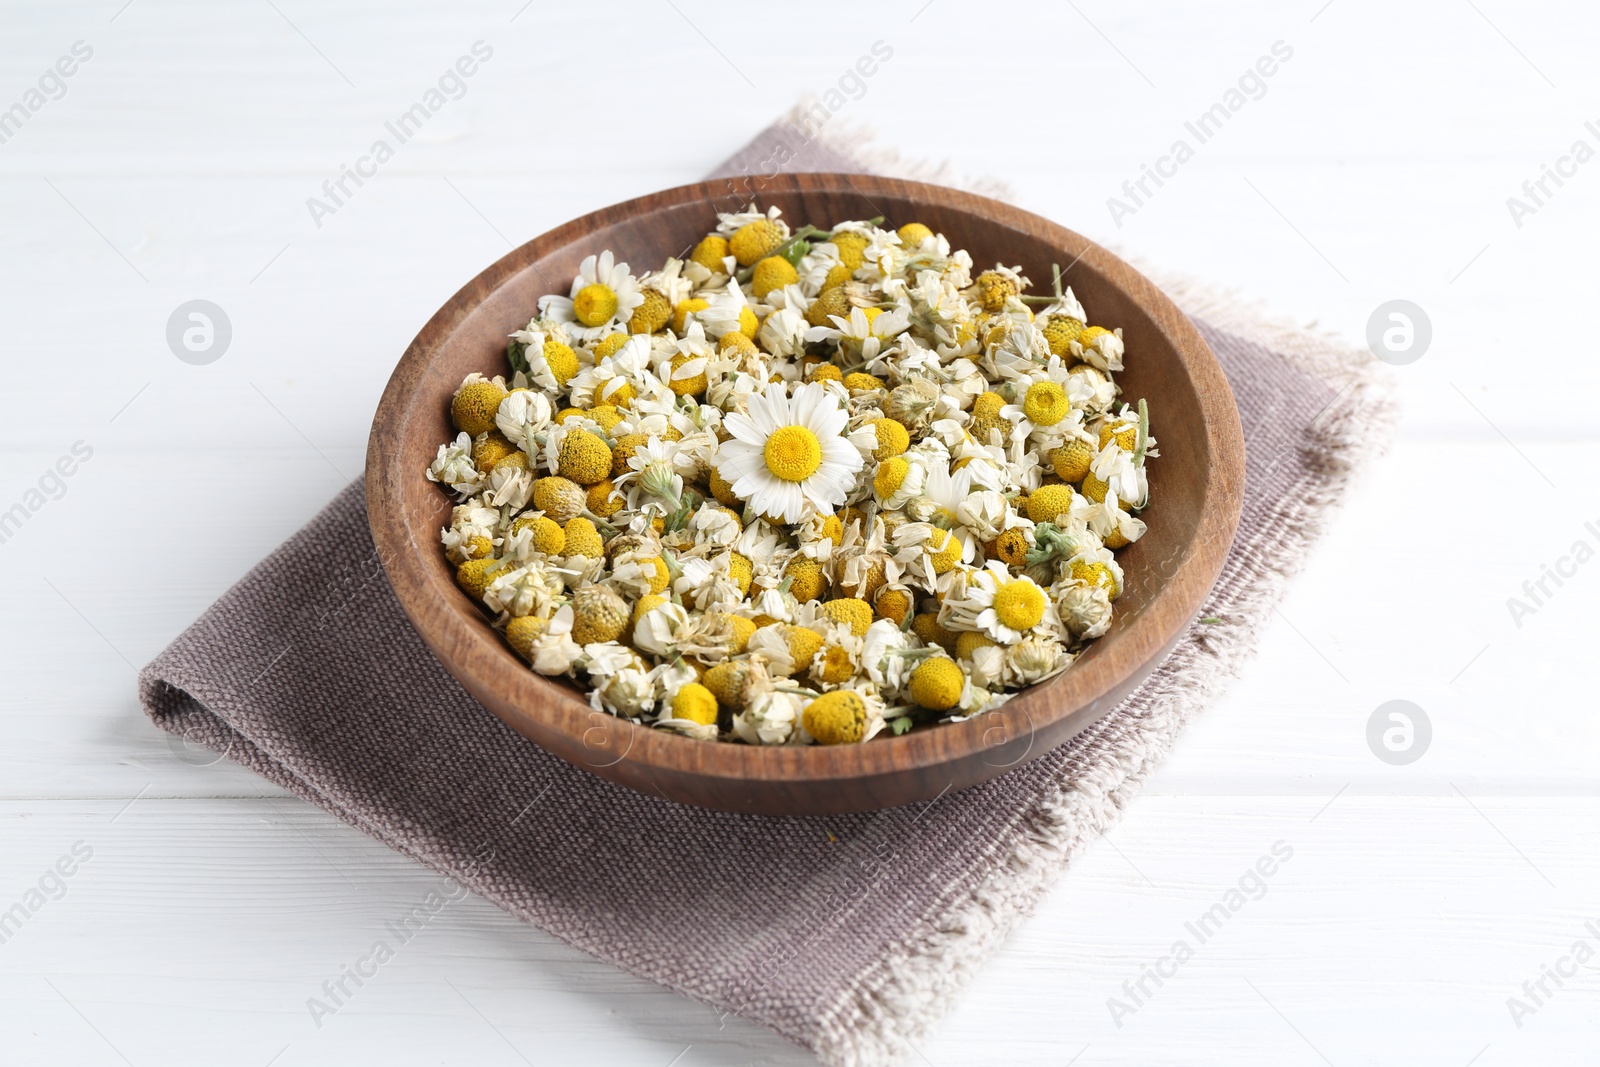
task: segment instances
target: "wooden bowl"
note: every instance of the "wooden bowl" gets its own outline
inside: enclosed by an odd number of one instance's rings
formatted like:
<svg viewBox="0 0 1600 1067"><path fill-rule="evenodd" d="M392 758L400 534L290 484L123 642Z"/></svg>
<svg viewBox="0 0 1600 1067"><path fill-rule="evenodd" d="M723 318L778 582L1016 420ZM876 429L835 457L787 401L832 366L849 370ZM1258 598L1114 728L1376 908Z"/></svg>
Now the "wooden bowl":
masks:
<svg viewBox="0 0 1600 1067"><path fill-rule="evenodd" d="M504 351L508 334L530 320L541 294L566 292L582 258L609 248L640 272L688 250L716 224L715 213L745 206L734 181L713 181L675 188L599 210L525 243L478 275L436 313L406 351L382 395L368 446L366 489L372 534L399 601L431 650L470 693L529 740L604 778L669 799L724 810L777 814L865 811L925 800L990 779L1061 744L1108 712L1156 667L1194 619L1222 566L1241 510L1244 442L1228 383L1212 353L1190 321L1147 279L1094 243L1042 218L993 200L940 186L861 175L801 174L758 179L760 206L778 205L792 225L884 216L892 227L918 220L971 252L976 267L1020 263L1037 290L1047 289L1052 263L1072 264L1065 277L1098 325L1123 328L1128 369L1118 376L1127 399L1147 398L1161 456L1150 465L1149 534L1119 554L1127 577L1111 629L1062 674L982 717L848 746L763 747L696 741L593 711L577 689L534 674L507 645L478 605L457 588L439 540L452 508L446 493L423 476L440 443L455 437L447 412L453 392L469 372L510 374Z"/></svg>

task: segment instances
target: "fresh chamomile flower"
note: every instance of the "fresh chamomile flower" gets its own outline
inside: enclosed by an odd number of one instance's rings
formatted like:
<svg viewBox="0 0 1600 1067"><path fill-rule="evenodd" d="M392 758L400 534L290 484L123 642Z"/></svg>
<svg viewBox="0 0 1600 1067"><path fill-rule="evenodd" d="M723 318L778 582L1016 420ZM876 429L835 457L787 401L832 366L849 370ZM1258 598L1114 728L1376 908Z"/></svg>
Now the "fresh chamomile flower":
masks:
<svg viewBox="0 0 1600 1067"><path fill-rule="evenodd" d="M732 437L721 445L717 470L737 495L761 514L776 516L792 523L802 521L809 507L826 515L847 500L856 473L864 465L860 454L842 434L848 418L824 387L814 383L797 387L792 398L781 385L749 398L747 414L729 414L723 424Z"/></svg>
<svg viewBox="0 0 1600 1067"><path fill-rule="evenodd" d="M625 329L635 309L644 302L638 280L632 276L627 264L615 262L612 252L607 250L596 256L591 254L582 261L568 297L549 295L539 299L539 314L550 321L566 325L571 335L579 341L596 340L616 331Z"/></svg>
<svg viewBox="0 0 1600 1067"><path fill-rule="evenodd" d="M991 561L971 574L959 596L946 599L940 620L947 626L979 632L1002 644L1014 644L1025 634L1054 622L1052 606L1046 591L1026 576L1013 576L1004 561Z"/></svg>

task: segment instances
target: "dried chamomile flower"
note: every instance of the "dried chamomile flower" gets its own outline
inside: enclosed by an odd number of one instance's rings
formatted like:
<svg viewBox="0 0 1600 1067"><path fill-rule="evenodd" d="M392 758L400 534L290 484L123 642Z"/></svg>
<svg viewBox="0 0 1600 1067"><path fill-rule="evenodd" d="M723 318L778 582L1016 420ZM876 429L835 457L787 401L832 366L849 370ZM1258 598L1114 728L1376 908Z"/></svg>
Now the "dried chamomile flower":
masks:
<svg viewBox="0 0 1600 1067"><path fill-rule="evenodd" d="M853 220L792 230L776 210L756 207L722 215L688 255L638 275L607 250L584 259L567 293L542 296L533 318L506 341L512 379L469 374L449 402L456 438L442 443L424 475L449 490L456 504L439 540L460 588L482 607L533 672L575 680L596 709L703 742L860 744L882 731L979 715L1068 668L1085 643L1107 632L1125 579L1116 553L1147 532L1148 463L1159 457L1145 404L1121 396L1116 376L1128 358L1120 331L1096 325L1054 268L1050 295L1033 296L1020 267L975 268L971 256L918 220Z"/></svg>
<svg viewBox="0 0 1600 1067"><path fill-rule="evenodd" d="M473 437L495 428L495 416L500 403L508 395L502 383L474 374L467 379L453 397L451 407L452 419L458 429Z"/></svg>
<svg viewBox="0 0 1600 1067"><path fill-rule="evenodd" d="M472 459L472 437L463 430L453 442L440 445L435 459L424 473L428 480L446 484L462 499L469 499L482 490L484 477Z"/></svg>
<svg viewBox="0 0 1600 1067"><path fill-rule="evenodd" d="M802 722L805 730L821 745L858 743L867 736L869 717L867 704L858 694L845 690L836 690L822 695L811 701L804 710Z"/></svg>
<svg viewBox="0 0 1600 1067"><path fill-rule="evenodd" d="M935 656L925 660L914 669L907 686L911 699L921 707L937 711L945 711L956 706L959 702L966 678L954 660L943 656Z"/></svg>

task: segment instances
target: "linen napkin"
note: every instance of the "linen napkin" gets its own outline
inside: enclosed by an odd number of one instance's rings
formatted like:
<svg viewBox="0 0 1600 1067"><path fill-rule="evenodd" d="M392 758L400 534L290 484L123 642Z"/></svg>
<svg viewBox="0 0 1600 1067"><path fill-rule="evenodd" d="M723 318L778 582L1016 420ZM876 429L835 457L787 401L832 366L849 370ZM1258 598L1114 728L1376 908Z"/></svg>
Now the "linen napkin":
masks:
<svg viewBox="0 0 1600 1067"><path fill-rule="evenodd" d="M1165 289L1195 320L1227 372L1242 418L1247 448L1246 497L1235 545L1202 614L1221 621L1193 627L1160 669L1114 711L1068 744L993 781L922 805L851 816L777 818L706 811L627 790L572 767L513 732L468 695L433 657L401 611L375 554L359 480L231 589L140 674L141 700L156 725L220 752L557 937L622 968L776 1031L839 1066L897 1063L1078 852L1113 821L1189 719L1236 671L1359 465L1384 444L1392 414L1387 385L1370 355L1269 321L1200 285L1168 279ZM778 159L790 171L840 170L928 178L929 170L871 153L862 143L805 129L793 119L776 123L720 168L719 174L759 173Z"/></svg>

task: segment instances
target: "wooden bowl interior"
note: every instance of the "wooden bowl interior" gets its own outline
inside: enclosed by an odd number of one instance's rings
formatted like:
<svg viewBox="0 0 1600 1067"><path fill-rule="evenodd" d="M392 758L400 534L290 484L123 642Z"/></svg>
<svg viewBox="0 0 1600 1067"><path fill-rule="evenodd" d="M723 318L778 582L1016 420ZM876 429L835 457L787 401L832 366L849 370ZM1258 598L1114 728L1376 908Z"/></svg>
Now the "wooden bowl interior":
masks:
<svg viewBox="0 0 1600 1067"><path fill-rule="evenodd" d="M1122 328L1129 364L1117 377L1127 401L1147 398L1161 457L1150 465L1150 533L1118 554L1128 578L1111 629L1065 673L978 720L925 728L858 746L773 749L697 742L593 712L575 689L533 675L496 634L481 609L458 589L437 538L453 502L423 473L440 443L453 437L448 401L470 372L510 374L504 351L508 333L526 324L544 293L565 293L583 257L609 248L638 272L658 267L668 255L682 255L715 225L717 185L687 187L609 208L538 238L485 271L444 307L408 350L381 404L367 467L375 534L401 601L434 651L471 692L527 736L600 774L676 798L717 807L778 812L854 810L907 802L981 780L1054 746L1099 717L1147 673L1186 625L1213 581L1237 517L1243 446L1225 380L1193 327L1141 276L1088 240L1014 208L938 187L853 176L797 175L770 180L758 203L779 206L792 225L886 216L889 225L920 221L972 253L975 272L998 262L1021 267L1039 293L1048 291L1052 263L1059 263L1094 324Z"/></svg>

